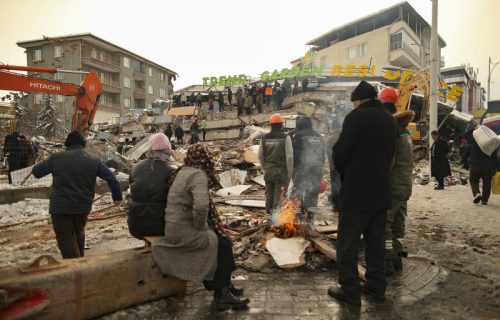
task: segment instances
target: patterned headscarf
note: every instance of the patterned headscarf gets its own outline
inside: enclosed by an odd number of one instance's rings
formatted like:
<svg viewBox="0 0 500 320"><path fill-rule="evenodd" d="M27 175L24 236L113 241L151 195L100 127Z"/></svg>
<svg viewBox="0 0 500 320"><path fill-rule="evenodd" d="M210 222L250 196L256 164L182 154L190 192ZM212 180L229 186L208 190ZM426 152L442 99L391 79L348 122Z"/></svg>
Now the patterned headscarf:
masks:
<svg viewBox="0 0 500 320"><path fill-rule="evenodd" d="M188 166L200 169L206 173L208 177L208 183L209 189L220 186L218 175L216 174L215 167L211 153L207 146L203 144L198 143L193 145L187 150L187 154L184 160L185 165ZM207 220L207 222L217 234L231 241L230 237L224 229L222 222L210 194L209 195L209 210ZM169 181L169 187L173 184L178 172L183 168L181 167L173 173Z"/></svg>

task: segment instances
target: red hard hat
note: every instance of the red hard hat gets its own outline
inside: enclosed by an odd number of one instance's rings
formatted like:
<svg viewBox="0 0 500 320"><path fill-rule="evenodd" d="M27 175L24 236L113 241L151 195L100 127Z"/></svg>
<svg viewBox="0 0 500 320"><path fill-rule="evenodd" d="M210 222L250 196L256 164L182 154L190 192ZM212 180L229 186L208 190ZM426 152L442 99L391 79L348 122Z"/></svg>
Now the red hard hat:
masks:
<svg viewBox="0 0 500 320"><path fill-rule="evenodd" d="M325 192L327 187L326 182L323 178L320 183L320 193L321 193Z"/></svg>
<svg viewBox="0 0 500 320"><path fill-rule="evenodd" d="M398 93L396 89L392 87L386 87L381 90L380 91L378 95L378 99L385 102L389 102L396 103L398 100Z"/></svg>
<svg viewBox="0 0 500 320"><path fill-rule="evenodd" d="M283 124L284 120L282 116L278 113L277 113L270 116L270 124Z"/></svg>

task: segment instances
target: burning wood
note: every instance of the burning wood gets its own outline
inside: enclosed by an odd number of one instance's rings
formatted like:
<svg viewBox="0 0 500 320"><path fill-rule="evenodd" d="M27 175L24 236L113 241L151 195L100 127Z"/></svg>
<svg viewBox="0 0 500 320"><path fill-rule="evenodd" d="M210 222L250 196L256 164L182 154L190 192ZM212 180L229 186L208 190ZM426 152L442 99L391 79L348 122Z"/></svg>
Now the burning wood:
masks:
<svg viewBox="0 0 500 320"><path fill-rule="evenodd" d="M280 208L274 213L272 218L273 224L270 229L280 238L287 238L304 234L304 230L303 230L299 215L297 214L300 210L301 202L297 197L293 199L289 199L283 200Z"/></svg>

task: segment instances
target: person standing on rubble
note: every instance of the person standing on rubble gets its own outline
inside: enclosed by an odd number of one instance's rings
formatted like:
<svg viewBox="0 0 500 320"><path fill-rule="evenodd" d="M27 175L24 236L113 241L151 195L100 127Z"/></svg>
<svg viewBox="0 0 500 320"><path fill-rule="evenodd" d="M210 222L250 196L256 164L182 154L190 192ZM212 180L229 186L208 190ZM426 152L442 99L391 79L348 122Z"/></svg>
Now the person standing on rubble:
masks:
<svg viewBox="0 0 500 320"><path fill-rule="evenodd" d="M218 95L219 111L219 112L223 112L225 111L224 104L224 96L221 90L220 92L219 90Z"/></svg>
<svg viewBox="0 0 500 320"><path fill-rule="evenodd" d="M231 239L224 228L222 222L209 192L210 189L219 188L220 184L211 152L205 144L196 144L188 148L184 165L173 173L168 183L169 187L167 206L165 213L165 237L153 244L153 258L163 273L188 281L202 282L207 290L214 290L214 300L219 311L231 309L241 309L247 306L249 299L240 299L244 289L235 287L232 283L231 276L236 267L233 255Z"/></svg>
<svg viewBox="0 0 500 320"><path fill-rule="evenodd" d="M317 206L320 189L321 181L323 177L323 167L325 159L325 148L322 136L312 128L312 122L310 116L301 115L296 120L296 132L292 139L294 160L293 179L293 188L292 193L293 197L298 197L301 201L301 219L302 223L308 223L310 230L315 230L314 223L314 212L309 208Z"/></svg>
<svg viewBox="0 0 500 320"><path fill-rule="evenodd" d="M412 121L415 115L414 111L408 110L402 112L396 113L396 103L398 99L398 94L395 88L389 87L385 87L379 93L378 98L382 103L382 107L390 112L394 117L398 125L399 134L399 138L391 174L391 186L392 194L391 207L387 212L385 228L385 272L386 276L391 276L396 272L402 270L403 265L401 256L405 255L401 241L405 236L405 224L407 213L407 203L411 196L412 190L413 156L411 135L407 128L408 124Z"/></svg>
<svg viewBox="0 0 500 320"><path fill-rule="evenodd" d="M206 141L207 124L207 123L206 119L203 119L201 123L201 127L203 139L203 141Z"/></svg>
<svg viewBox="0 0 500 320"><path fill-rule="evenodd" d="M175 168L171 163L171 145L169 139L162 133L158 133L150 136L148 142L148 151L146 155L147 158L134 165L129 176L130 186L130 196L127 203L128 211L128 225L130 234L134 237L141 240L147 236L163 236L165 223L164 216L167 202L168 186L168 181Z"/></svg>
<svg viewBox="0 0 500 320"><path fill-rule="evenodd" d="M179 145L183 144L184 131L181 126L182 125L178 125L175 130L175 136Z"/></svg>
<svg viewBox="0 0 500 320"><path fill-rule="evenodd" d="M293 168L293 147L291 137L285 133L283 128L284 118L278 113L270 116L271 132L263 136L258 151L258 155L260 163L264 172L264 178L266 185L266 212L269 216L271 222L271 215L275 209L280 205L282 198L282 194L287 190L289 182L292 178Z"/></svg>
<svg viewBox="0 0 500 320"><path fill-rule="evenodd" d="M248 91L247 93L246 91L244 98L244 102L243 102L245 110L245 114L247 115L251 115L252 111L252 98Z"/></svg>
<svg viewBox="0 0 500 320"><path fill-rule="evenodd" d="M197 108L201 109L202 105L202 96L200 92L198 92L196 96L196 104Z"/></svg>
<svg viewBox="0 0 500 320"><path fill-rule="evenodd" d="M81 133L74 131L69 133L65 141L66 151L51 154L48 158L37 164L32 168L34 178L41 178L51 173L53 179L49 210L51 217L54 231L56 235L57 244L64 259L84 257L85 239L85 227L88 215L91 211L95 193L96 178L98 177L106 181L112 193L112 198L116 206L122 203L122 195L119 182L107 166L84 150L86 143Z"/></svg>
<svg viewBox="0 0 500 320"><path fill-rule="evenodd" d="M346 116L338 141L333 148L333 158L336 169L341 173L342 183L340 198L339 228L336 245L337 249L337 262L339 282L340 286L333 286L328 289L328 295L356 306L361 306L361 288L358 272L358 260L359 242L362 235L366 246L366 282L362 291L380 302L385 299L386 282L384 268L384 236L386 212L390 207L391 197L391 168L398 138L398 132L396 122L392 116L382 108L375 88L365 81L361 81L351 94L351 100L356 108Z"/></svg>
<svg viewBox="0 0 500 320"><path fill-rule="evenodd" d="M166 129L164 133L168 138L169 140L170 141L173 135L173 132L171 123L168 123Z"/></svg>
<svg viewBox="0 0 500 320"><path fill-rule="evenodd" d="M198 142L199 140L199 128L198 119L195 117L190 127L190 144L194 144Z"/></svg>
<svg viewBox="0 0 500 320"><path fill-rule="evenodd" d="M434 190L444 190L444 178L451 175L451 171L449 163L447 157L449 151L449 147L447 143L441 138L439 133L436 129L430 133L434 142L431 147L431 176L436 178L437 184L434 188Z"/></svg>

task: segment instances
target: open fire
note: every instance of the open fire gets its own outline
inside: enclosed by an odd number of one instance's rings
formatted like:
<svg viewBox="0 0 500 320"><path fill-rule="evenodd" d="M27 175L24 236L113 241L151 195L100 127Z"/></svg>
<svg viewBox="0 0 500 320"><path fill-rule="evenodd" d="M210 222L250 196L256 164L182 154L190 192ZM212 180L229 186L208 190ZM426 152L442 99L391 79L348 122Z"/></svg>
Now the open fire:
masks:
<svg viewBox="0 0 500 320"><path fill-rule="evenodd" d="M272 220L273 224L270 229L279 237L283 238L287 238L300 235L304 233L301 224L300 218L298 214L301 204L301 200L297 198L291 199L287 199L285 198L282 202L281 207L277 209L273 216Z"/></svg>

